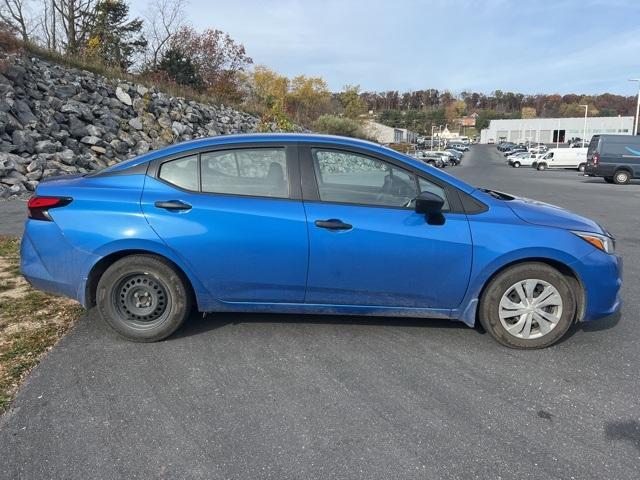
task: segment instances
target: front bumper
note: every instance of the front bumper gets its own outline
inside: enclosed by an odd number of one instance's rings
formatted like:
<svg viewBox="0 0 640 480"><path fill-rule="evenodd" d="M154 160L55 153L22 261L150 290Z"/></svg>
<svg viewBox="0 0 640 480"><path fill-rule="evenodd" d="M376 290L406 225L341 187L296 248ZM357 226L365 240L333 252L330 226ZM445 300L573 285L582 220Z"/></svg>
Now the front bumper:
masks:
<svg viewBox="0 0 640 480"><path fill-rule="evenodd" d="M615 255L607 254L599 250L597 250L583 258L573 266L577 272L583 285L585 294L584 313L581 321L593 321L611 315L619 311L622 303L620 296L620 290L622 285L623 269L622 257Z"/></svg>

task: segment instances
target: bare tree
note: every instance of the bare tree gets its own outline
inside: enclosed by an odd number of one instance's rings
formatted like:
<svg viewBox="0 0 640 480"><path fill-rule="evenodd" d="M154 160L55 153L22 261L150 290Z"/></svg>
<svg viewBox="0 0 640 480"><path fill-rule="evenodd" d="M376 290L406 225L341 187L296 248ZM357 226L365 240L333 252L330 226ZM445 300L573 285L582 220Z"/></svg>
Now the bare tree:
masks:
<svg viewBox="0 0 640 480"><path fill-rule="evenodd" d="M65 37L64 45L67 53L72 55L79 54L82 45L85 41L90 28L95 8L96 0L53 0L52 4L58 15Z"/></svg>
<svg viewBox="0 0 640 480"><path fill-rule="evenodd" d="M39 27L41 38L47 49L52 50L58 50L58 42L57 37L58 31L57 12L54 5L55 0L42 0L43 10L39 20Z"/></svg>
<svg viewBox="0 0 640 480"><path fill-rule="evenodd" d="M27 10L27 4L29 0L0 0L0 19L5 23L14 31L21 36L22 40L26 42L29 41L30 34L33 29L31 19L28 15Z"/></svg>
<svg viewBox="0 0 640 480"><path fill-rule="evenodd" d="M158 65L172 38L182 26L186 25L185 12L189 0L151 0L148 4L147 12L145 18L147 27L145 34L148 41L148 48L146 61L147 67L154 68Z"/></svg>

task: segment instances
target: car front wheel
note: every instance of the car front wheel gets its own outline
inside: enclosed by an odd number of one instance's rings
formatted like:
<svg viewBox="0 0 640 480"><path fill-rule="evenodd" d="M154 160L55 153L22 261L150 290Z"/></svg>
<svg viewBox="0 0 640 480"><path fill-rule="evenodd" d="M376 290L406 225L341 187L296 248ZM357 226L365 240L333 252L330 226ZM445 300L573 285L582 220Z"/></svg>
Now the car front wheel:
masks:
<svg viewBox="0 0 640 480"><path fill-rule="evenodd" d="M97 308L102 318L117 332L129 340L141 342L152 342L164 339L177 330L185 321L191 310L191 297L185 281L169 262L157 256L143 254L127 256L113 263L104 273L98 282L97 293Z"/></svg>
<svg viewBox="0 0 640 480"><path fill-rule="evenodd" d="M541 163L537 165L537 170L542 171L546 169L546 165L545 163Z"/></svg>
<svg viewBox="0 0 640 480"><path fill-rule="evenodd" d="M513 167L515 168L519 168L521 166L520 162L517 162L517 161L513 163Z"/></svg>
<svg viewBox="0 0 640 480"><path fill-rule="evenodd" d="M480 301L479 310L479 319L483 327L500 343L511 348L528 349L544 348L554 344L564 336L574 320L576 309L575 297L568 280L562 273L546 264L533 262L513 266L499 273L487 286Z"/></svg>

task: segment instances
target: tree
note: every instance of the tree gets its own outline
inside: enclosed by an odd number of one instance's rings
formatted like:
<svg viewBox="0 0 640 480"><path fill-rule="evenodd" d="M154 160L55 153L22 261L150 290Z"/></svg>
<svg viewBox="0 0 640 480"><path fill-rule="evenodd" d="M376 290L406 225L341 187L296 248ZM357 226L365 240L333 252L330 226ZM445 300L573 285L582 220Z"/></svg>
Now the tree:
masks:
<svg viewBox="0 0 640 480"><path fill-rule="evenodd" d="M27 12L28 8L28 0L0 0L0 19L15 33L19 35L24 42L28 42L30 39L30 34L33 29L32 22Z"/></svg>
<svg viewBox="0 0 640 480"><path fill-rule="evenodd" d="M86 42L94 17L96 0L53 0L53 6L57 13L61 23L65 38L63 45L67 54L72 55L78 55Z"/></svg>
<svg viewBox="0 0 640 480"><path fill-rule="evenodd" d="M148 47L145 60L146 67L151 70L157 68L158 64L169 47L169 44L172 38L185 24L185 11L188 4L188 0L151 0L148 5L147 12L145 15L146 24L145 35L148 42Z"/></svg>
<svg viewBox="0 0 640 480"><path fill-rule="evenodd" d="M159 70L167 73L169 77L177 83L199 90L203 87L203 81L198 72L190 57L184 55L182 50L172 49L165 51L158 65Z"/></svg>
<svg viewBox="0 0 640 480"><path fill-rule="evenodd" d="M203 88L209 91L214 95L231 91L237 92L240 87L238 73L243 71L253 60L246 55L244 46L236 42L227 34L219 30L209 29L199 33L190 27L182 27L171 37L168 43L168 48L179 52L192 63L203 83Z"/></svg>
<svg viewBox="0 0 640 480"><path fill-rule="evenodd" d="M95 9L95 17L92 24L87 45L87 55L98 58L108 65L120 68L126 71L133 63L133 57L146 47L147 42L141 33L142 29L142 20L138 19L129 20L129 6L122 0L100 0Z"/></svg>
<svg viewBox="0 0 640 480"><path fill-rule="evenodd" d="M343 108L345 116L352 119L356 119L365 112L365 105L360 95L360 89L359 85L346 85L343 90L339 95L339 100Z"/></svg>
<svg viewBox="0 0 640 480"><path fill-rule="evenodd" d="M297 123L307 124L311 121L316 119L322 114L329 112L331 96L326 83L322 78L316 77L307 77L303 75L295 77L289 82L290 86L289 91L286 97L286 110Z"/></svg>
<svg viewBox="0 0 640 480"><path fill-rule="evenodd" d="M536 109L532 107L522 107L521 112L521 116L523 119L527 119L536 118Z"/></svg>

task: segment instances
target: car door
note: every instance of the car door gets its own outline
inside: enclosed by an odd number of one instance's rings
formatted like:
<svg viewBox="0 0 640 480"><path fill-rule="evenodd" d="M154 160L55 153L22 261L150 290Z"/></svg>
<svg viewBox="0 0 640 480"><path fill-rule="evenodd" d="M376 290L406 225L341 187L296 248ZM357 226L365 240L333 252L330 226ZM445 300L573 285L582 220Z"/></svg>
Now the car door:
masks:
<svg viewBox="0 0 640 480"><path fill-rule="evenodd" d="M458 307L466 291L471 268L472 246L468 221L464 213L456 213L451 207L451 193L436 179L422 178L391 160L353 151L337 150L320 146L316 148L305 148L301 153L304 204L308 220L310 247L306 302L313 304L354 305L446 309ZM423 215L416 213L411 204L419 190L435 192L445 200L444 223L430 225Z"/></svg>
<svg viewBox="0 0 640 480"><path fill-rule="evenodd" d="M141 202L143 212L149 223L163 241L187 264L209 291L213 301L240 302L303 302L307 272L308 246L306 219L300 193L296 147L270 145L201 151L159 161L153 165L146 180Z"/></svg>

